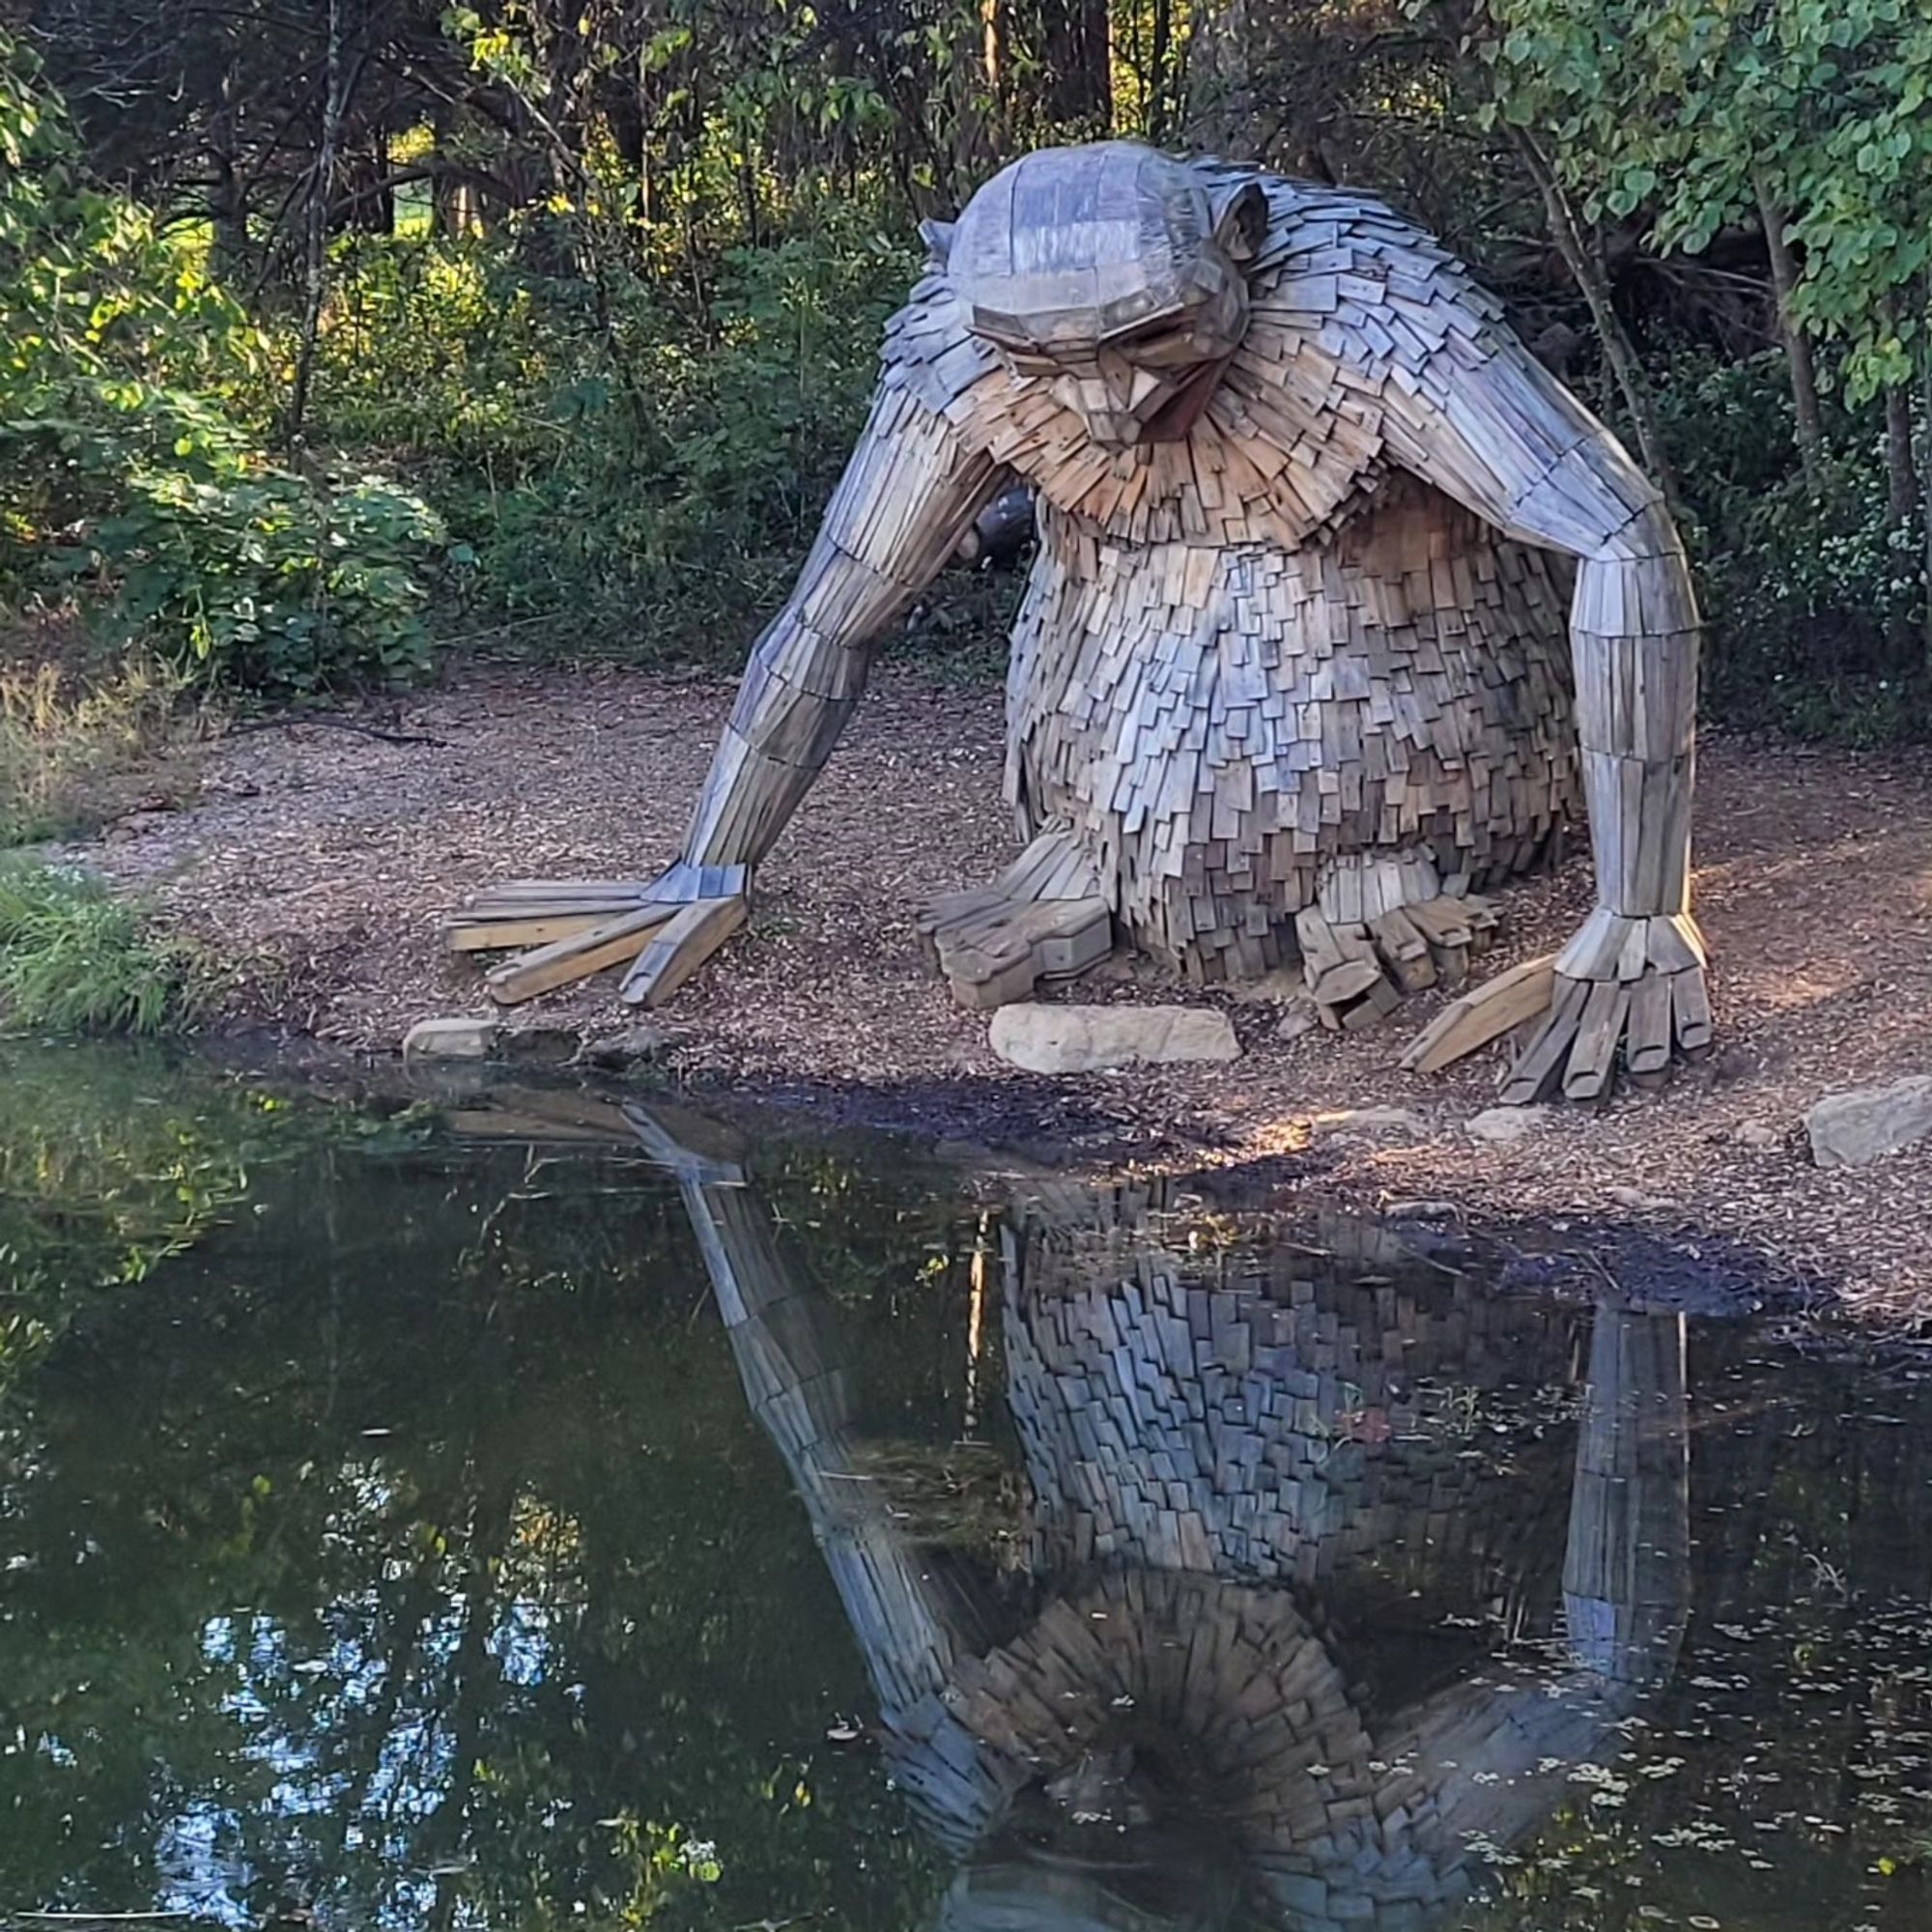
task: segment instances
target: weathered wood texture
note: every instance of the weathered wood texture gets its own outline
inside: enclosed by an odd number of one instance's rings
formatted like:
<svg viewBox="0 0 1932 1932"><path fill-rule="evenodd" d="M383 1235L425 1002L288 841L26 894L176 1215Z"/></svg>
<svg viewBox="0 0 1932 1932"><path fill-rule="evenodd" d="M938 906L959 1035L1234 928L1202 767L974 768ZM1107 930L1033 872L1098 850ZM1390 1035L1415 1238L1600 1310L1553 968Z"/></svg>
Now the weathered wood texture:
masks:
<svg viewBox="0 0 1932 1932"><path fill-rule="evenodd" d="M1201 1802L1256 1918L1326 1932L1365 1923L1409 1932L1444 1922L1481 1870L1470 1837L1505 1845L1537 1827L1571 1789L1567 1777L1672 1670L1688 1601L1686 1408L1681 1321L1599 1309L1576 1438L1525 1414L1495 1450L1485 1399L1532 1378L1562 1386L1577 1364L1577 1315L1487 1296L1376 1229L1333 1219L1317 1241L1163 1252L1148 1226L1149 1196L1045 1200L1003 1230L1006 1395L1027 1462L1022 1588L993 1588L960 1553L917 1545L859 1450L856 1364L839 1350L829 1304L791 1281L754 1196L717 1171L687 1170L671 1153L749 1398L790 1470L869 1669L892 1776L945 1844L976 1860L1020 1805L1035 1838L1098 1767L1117 1767L1122 1818L1072 1826L1071 1861L977 1865L961 1885L1013 1908L971 1923L1028 1924L1058 1890L1049 1873L1104 1846L1134 1855L1133 1758L1139 1750L1167 1768L1161 1808ZM1392 1620L1441 1634L1446 1625L1502 1625L1513 1634L1510 1669L1453 1674L1444 1687L1378 1700L1362 1683L1365 1646Z"/></svg>
<svg viewBox="0 0 1932 1932"><path fill-rule="evenodd" d="M980 190L953 228L932 228L933 265L888 328L874 410L791 598L759 640L690 832L687 864L756 867L780 833L859 699L873 640L903 614L995 494L1020 480L1037 494L1040 548L1012 640L1006 786L1022 836L1065 835L1126 938L1204 981L1258 974L1297 953L1297 913L1363 933L1389 997L1427 979L1397 912L1500 882L1543 859L1585 798L1604 916L1687 923L1698 618L1680 544L1657 495L1607 432L1529 354L1463 267L1413 225L1372 199L1220 163L1178 161L1127 143L1028 156ZM1554 978L1628 989L1570 1017L1546 1072L1580 1094L1602 1091L1633 1014L1643 1021L1645 1059L1709 1038L1700 962L1667 970L1638 945L1634 975L1567 951ZM1010 934L950 977L978 1005L1031 989ZM1668 1026L1637 982L1667 971L1695 977L1667 1002ZM1020 908L1053 896L1010 876L998 890Z"/></svg>

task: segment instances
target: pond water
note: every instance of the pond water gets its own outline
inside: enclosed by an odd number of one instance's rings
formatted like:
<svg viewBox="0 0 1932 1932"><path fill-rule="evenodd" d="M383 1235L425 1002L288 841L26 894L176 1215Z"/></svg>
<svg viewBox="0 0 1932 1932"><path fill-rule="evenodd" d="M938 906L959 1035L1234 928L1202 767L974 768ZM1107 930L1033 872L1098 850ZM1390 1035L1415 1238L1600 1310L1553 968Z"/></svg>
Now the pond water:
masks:
<svg viewBox="0 0 1932 1932"><path fill-rule="evenodd" d="M1017 1929L1725 1927L1726 1932L1905 1932L1932 1921L1932 1382L1780 1352L1752 1331L1628 1306L1607 1275L1595 1306L1506 1294L1485 1254L1438 1229L1245 1212L1217 1188L1013 1184L996 1209L899 1151L792 1140L754 1148L694 1115L552 1092L356 1109L124 1054L5 1048L0 1063L0 1916L164 1913L175 1925Z"/></svg>

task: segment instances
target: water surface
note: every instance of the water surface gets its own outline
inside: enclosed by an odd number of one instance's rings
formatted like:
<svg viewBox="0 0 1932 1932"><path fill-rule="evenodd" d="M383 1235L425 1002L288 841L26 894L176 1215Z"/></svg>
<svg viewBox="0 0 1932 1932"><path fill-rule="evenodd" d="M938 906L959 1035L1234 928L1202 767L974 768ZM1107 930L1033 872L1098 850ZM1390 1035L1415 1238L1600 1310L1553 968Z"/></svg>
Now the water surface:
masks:
<svg viewBox="0 0 1932 1932"><path fill-rule="evenodd" d="M1182 1186L1013 1186L998 1207L895 1149L743 1140L694 1116L554 1094L358 1110L129 1056L7 1048L0 1076L0 1914L166 1912L211 1925L973 1928L1732 1928L1732 1932L1905 1932L1932 1921L1932 1398L1922 1380L1778 1352L1743 1326L1691 1327L1605 1290L1593 1306L1505 1294L1487 1257L1445 1234L1313 1212L1265 1218Z"/></svg>

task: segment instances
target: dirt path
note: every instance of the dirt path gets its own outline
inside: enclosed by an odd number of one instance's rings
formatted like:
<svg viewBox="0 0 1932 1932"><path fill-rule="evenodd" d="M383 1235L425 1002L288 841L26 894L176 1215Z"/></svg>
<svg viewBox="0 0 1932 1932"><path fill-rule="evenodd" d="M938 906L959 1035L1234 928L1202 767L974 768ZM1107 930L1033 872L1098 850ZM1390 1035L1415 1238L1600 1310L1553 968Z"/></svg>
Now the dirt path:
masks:
<svg viewBox="0 0 1932 1932"><path fill-rule="evenodd" d="M1279 1037L1280 1006L1229 1004L1246 1053L1236 1065L1044 1082L1007 1069L988 1050L985 1020L955 1009L918 956L909 915L927 895L985 879L1012 848L1000 804L1001 699L996 689L951 689L900 668L878 679L844 744L765 872L754 925L663 1014L671 1068L695 1082L794 1095L838 1114L968 1140L1016 1140L1067 1156L1290 1157L1327 1190L1372 1203L1448 1199L1477 1213L1605 1217L1681 1238L1742 1237L1795 1272L1818 1271L1864 1311L1932 1320L1932 1150L1898 1155L1857 1174L1817 1171L1799 1130L1804 1109L1826 1091L1932 1070L1932 769L1925 763L1708 743L1700 769L1697 908L1713 945L1721 1052L1662 1094L1624 1095L1598 1113L1558 1109L1506 1147L1472 1141L1463 1123L1490 1104L1497 1062L1487 1055L1433 1082L1403 1076L1394 1060L1437 995L1368 1036ZM732 694L726 684L630 674L497 674L385 708L379 723L439 742L400 745L319 725L242 733L213 748L199 804L125 822L84 855L117 879L153 890L163 909L243 969L230 1015L357 1049L391 1050L415 1018L484 1008L476 971L438 951L437 924L468 889L514 875L638 873L673 851ZM1590 896L1586 866L1509 894L1501 963L1559 944ZM606 980L551 996L515 1016L523 1026L607 1030L630 1019ZM1104 976L1080 998L1148 999L1165 994L1151 974ZM1333 1118L1365 1108L1403 1110L1376 1124Z"/></svg>

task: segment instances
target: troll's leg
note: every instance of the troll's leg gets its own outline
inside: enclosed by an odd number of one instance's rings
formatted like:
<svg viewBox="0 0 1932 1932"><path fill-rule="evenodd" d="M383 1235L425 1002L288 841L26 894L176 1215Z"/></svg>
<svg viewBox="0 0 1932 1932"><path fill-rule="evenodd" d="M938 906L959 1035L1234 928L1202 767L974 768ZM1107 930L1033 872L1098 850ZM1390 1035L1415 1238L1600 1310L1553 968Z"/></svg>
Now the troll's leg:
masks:
<svg viewBox="0 0 1932 1932"><path fill-rule="evenodd" d="M1112 921L1096 868L1068 827L1054 824L1041 831L991 885L943 896L923 909L916 920L919 932L959 1003L982 1010L1029 998L1039 981L1071 979L1107 954L1112 948Z"/></svg>

